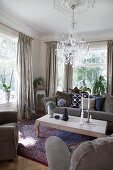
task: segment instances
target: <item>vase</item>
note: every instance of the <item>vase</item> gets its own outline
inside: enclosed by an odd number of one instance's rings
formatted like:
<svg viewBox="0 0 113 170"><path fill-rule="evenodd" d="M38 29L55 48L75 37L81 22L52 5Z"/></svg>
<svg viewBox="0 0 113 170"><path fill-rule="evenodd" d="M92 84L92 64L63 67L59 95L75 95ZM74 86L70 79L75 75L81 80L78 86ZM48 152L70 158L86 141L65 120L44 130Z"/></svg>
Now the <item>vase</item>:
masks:
<svg viewBox="0 0 113 170"><path fill-rule="evenodd" d="M8 103L10 99L10 90L9 92L5 92L5 98Z"/></svg>
<svg viewBox="0 0 113 170"><path fill-rule="evenodd" d="M62 120L67 121L69 118L68 113L66 107L63 115L62 118Z"/></svg>
<svg viewBox="0 0 113 170"><path fill-rule="evenodd" d="M48 116L49 114L50 118L53 118L54 114L54 111L51 109L50 108L48 105Z"/></svg>

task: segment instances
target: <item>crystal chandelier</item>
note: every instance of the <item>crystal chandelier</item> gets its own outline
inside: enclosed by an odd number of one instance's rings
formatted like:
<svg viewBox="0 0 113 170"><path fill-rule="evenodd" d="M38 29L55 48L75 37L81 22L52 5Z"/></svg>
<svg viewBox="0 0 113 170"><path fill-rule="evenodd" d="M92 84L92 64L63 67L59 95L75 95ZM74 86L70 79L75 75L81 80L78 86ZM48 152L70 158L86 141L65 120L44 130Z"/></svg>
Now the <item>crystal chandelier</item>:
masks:
<svg viewBox="0 0 113 170"><path fill-rule="evenodd" d="M93 7L95 3L95 0L54 0L54 8L56 8L60 10L60 11L67 12L72 12L72 28L71 32L68 37L67 39L60 41L57 45L57 55L60 60L66 64L70 63L74 67L75 59L78 60L81 55L85 55L88 51L89 47L88 43L84 40L84 36L80 42L77 36L76 30L77 24L77 20L75 18L75 14L79 13L89 8L89 7Z"/></svg>

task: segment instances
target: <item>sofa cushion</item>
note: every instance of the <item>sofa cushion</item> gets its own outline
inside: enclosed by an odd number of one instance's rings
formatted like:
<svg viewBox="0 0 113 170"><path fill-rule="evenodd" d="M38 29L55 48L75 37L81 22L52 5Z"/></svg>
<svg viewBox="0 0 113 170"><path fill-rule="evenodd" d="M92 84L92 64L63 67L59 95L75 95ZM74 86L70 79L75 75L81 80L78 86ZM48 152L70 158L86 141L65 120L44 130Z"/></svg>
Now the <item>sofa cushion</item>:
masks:
<svg viewBox="0 0 113 170"><path fill-rule="evenodd" d="M105 111L108 112L112 112L113 114L113 96L106 95L108 96L106 96L105 105Z"/></svg>
<svg viewBox="0 0 113 170"><path fill-rule="evenodd" d="M89 101L89 106L90 110L92 108L94 108L95 104L95 98L83 98L83 109L88 110L88 99Z"/></svg>
<svg viewBox="0 0 113 170"><path fill-rule="evenodd" d="M113 155L112 157L113 149L113 137L102 137L104 138L99 138L92 141L87 141L82 143L76 147L72 154L71 158L70 169L68 170L85 170L83 169L92 170L98 170L96 169L108 170L106 169L112 170L113 168Z"/></svg>
<svg viewBox="0 0 113 170"><path fill-rule="evenodd" d="M105 101L105 97L97 96L99 97L95 97L95 107L94 107L96 111L102 111L103 109L103 108Z"/></svg>
<svg viewBox="0 0 113 170"><path fill-rule="evenodd" d="M65 107L66 105L66 100L62 99L58 99L60 100L57 100L57 105L60 107Z"/></svg>
<svg viewBox="0 0 113 170"><path fill-rule="evenodd" d="M104 121L108 121L111 122L109 121L113 122L113 113L111 112L100 111L90 110L90 114L91 114L93 119L104 120Z"/></svg>
<svg viewBox="0 0 113 170"><path fill-rule="evenodd" d="M64 99L66 102L65 106L68 107L72 106L71 105L71 101L72 99L71 95L72 97L71 93L69 93L57 91L57 104L58 106L58 102L60 99Z"/></svg>
<svg viewBox="0 0 113 170"><path fill-rule="evenodd" d="M81 94L79 93L72 93L72 102L71 107L75 108L79 108L81 104Z"/></svg>
<svg viewBox="0 0 113 170"><path fill-rule="evenodd" d="M73 116L75 116L80 117L81 111L81 109L79 108L64 107L56 107L54 111L56 113L60 114L64 114L65 110L65 108L67 109L68 115Z"/></svg>
<svg viewBox="0 0 113 170"><path fill-rule="evenodd" d="M72 102L71 107L75 108L79 108L81 105L81 100L82 94L84 98L88 98L88 93L86 92L84 93L72 93Z"/></svg>

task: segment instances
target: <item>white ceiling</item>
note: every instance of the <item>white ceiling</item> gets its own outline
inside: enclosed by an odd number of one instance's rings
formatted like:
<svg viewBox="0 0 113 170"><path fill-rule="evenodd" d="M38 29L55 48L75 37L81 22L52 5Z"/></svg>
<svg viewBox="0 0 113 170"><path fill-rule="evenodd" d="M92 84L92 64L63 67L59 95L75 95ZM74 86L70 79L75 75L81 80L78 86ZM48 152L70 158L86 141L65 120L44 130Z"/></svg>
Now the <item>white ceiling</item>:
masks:
<svg viewBox="0 0 113 170"><path fill-rule="evenodd" d="M14 17L15 19L20 21L33 27L39 33L45 35L50 34L54 34L69 33L70 29L71 29L70 22L70 15L68 15L61 13L53 8L52 3L53 0L0 0L0 10L4 11L6 13L10 16ZM89 9L79 16L79 20L78 25L77 32L82 32L80 33L89 32L101 31L109 30L113 29L113 0L96 0L96 4L94 8L93 9Z"/></svg>

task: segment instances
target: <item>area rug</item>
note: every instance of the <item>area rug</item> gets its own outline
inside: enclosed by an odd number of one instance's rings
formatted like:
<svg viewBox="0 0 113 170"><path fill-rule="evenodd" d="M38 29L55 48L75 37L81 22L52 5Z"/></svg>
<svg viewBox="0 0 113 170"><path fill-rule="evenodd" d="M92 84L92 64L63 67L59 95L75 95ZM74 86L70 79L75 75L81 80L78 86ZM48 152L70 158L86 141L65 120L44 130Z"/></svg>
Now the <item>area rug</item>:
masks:
<svg viewBox="0 0 113 170"><path fill-rule="evenodd" d="M42 137L37 137L35 127L35 120L26 120L28 121L24 121L20 122L18 126L19 130L19 138L18 151L18 155L22 156L29 159L40 163L47 166L48 165L47 162L45 148L45 143L46 139L50 136L57 136L59 137L69 146L77 145L78 143L89 140L93 140L95 138L87 136L64 131L51 128L49 128L45 126L42 124L40 126L40 136Z"/></svg>

